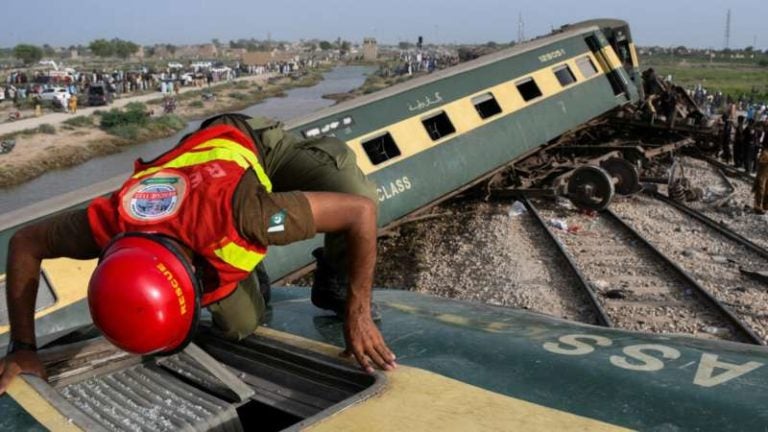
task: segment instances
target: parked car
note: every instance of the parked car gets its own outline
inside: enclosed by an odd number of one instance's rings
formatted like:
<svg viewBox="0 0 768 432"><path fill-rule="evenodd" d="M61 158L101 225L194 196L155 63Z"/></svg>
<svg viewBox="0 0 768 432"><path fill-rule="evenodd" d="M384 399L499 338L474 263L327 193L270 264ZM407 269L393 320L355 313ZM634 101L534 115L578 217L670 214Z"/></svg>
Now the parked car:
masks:
<svg viewBox="0 0 768 432"><path fill-rule="evenodd" d="M107 86L103 84L92 84L88 87L87 94L87 101L89 106L94 106L107 105L112 103L113 98L113 94L109 90Z"/></svg>
<svg viewBox="0 0 768 432"><path fill-rule="evenodd" d="M62 106L66 107L69 100L71 96L69 92L66 88L60 87L50 87L42 90L38 95L39 100L43 101L47 101L60 104Z"/></svg>

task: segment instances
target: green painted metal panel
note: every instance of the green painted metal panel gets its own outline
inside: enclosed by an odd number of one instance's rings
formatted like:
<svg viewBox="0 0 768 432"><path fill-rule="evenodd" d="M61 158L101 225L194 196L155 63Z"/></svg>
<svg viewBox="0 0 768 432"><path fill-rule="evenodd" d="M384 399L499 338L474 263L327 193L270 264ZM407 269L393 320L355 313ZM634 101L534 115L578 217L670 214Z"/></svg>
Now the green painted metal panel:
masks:
<svg viewBox="0 0 768 432"><path fill-rule="evenodd" d="M0 431L44 431L48 430L38 422L19 405L15 400L8 396L0 396Z"/></svg>
<svg viewBox="0 0 768 432"><path fill-rule="evenodd" d="M381 329L399 363L422 368L499 393L564 411L635 429L664 431L691 430L735 431L764 430L768 422L768 411L764 406L768 396L768 349L744 344L709 341L687 337L637 333L569 322L525 311L438 298L404 291L376 290L375 299L382 309ZM273 312L268 327L343 347L342 325L340 321L313 307L308 298L309 289L280 288L273 291ZM707 368L714 358L723 368ZM662 358L662 349L669 358Z"/></svg>

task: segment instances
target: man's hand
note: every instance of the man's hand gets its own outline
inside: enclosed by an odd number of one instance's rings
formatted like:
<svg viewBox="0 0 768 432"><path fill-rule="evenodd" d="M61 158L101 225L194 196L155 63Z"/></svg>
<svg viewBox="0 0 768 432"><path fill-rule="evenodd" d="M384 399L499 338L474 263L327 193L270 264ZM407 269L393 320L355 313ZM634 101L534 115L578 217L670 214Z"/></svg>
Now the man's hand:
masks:
<svg viewBox="0 0 768 432"><path fill-rule="evenodd" d="M370 374L374 371L372 363L385 370L391 370L396 367L395 356L387 346L380 332L371 319L371 293L376 256L376 221L377 207L373 201L362 196L324 192L308 192L304 194L310 203L317 232L342 232L346 234L348 249L348 275L350 281L347 296L344 330L346 345L346 354L354 355L359 364Z"/></svg>
<svg viewBox="0 0 768 432"><path fill-rule="evenodd" d="M373 373L374 370L371 362L383 370L392 370L397 367L395 355L390 351L378 329L371 318L370 309L358 312L348 311L344 324L344 333L346 344L346 348L344 355L353 355L357 361L366 372Z"/></svg>
<svg viewBox="0 0 768 432"><path fill-rule="evenodd" d="M33 374L47 380L45 368L35 351L21 350L11 354L0 360L0 395L4 394L13 379L21 373Z"/></svg>

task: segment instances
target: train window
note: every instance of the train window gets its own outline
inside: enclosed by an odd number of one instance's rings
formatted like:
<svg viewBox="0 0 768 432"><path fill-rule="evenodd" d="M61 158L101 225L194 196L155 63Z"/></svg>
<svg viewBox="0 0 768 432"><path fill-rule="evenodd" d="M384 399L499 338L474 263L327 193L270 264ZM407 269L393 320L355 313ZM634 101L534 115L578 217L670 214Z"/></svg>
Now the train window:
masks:
<svg viewBox="0 0 768 432"><path fill-rule="evenodd" d="M517 82L516 86L521 95L525 101L529 101L538 97L543 96L541 91L536 83L533 78L527 78L527 79Z"/></svg>
<svg viewBox="0 0 768 432"><path fill-rule="evenodd" d="M434 115L433 115L422 120L422 122L432 140L436 141L448 135L455 133L455 128L446 113L444 111Z"/></svg>
<svg viewBox="0 0 768 432"><path fill-rule="evenodd" d="M489 92L475 97L471 99L472 104L473 104L481 118L484 119L491 117L502 112L502 110L492 93Z"/></svg>
<svg viewBox="0 0 768 432"><path fill-rule="evenodd" d="M385 133L385 134L369 140L362 142L362 146L373 165L378 165L390 159L400 156L401 152L390 133Z"/></svg>
<svg viewBox="0 0 768 432"><path fill-rule="evenodd" d="M597 69L589 56L585 56L576 60L577 65L582 75L586 78L590 78L598 73Z"/></svg>
<svg viewBox="0 0 768 432"><path fill-rule="evenodd" d="M559 82L561 86L565 87L575 82L576 82L576 78L570 69L568 65L563 65L552 69Z"/></svg>

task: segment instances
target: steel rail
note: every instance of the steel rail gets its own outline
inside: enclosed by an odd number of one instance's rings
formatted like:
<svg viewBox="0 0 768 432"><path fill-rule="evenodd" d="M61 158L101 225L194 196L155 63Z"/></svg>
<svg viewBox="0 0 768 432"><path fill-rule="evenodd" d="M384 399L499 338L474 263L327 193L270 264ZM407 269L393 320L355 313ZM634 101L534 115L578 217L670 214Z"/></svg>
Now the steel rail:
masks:
<svg viewBox="0 0 768 432"><path fill-rule="evenodd" d="M728 319L733 326L742 333L749 342L759 345L766 345L765 341L759 336L745 323L736 316L733 312L710 293L707 289L702 286L687 272L676 263L669 258L649 241L617 215L608 208L602 213L607 215L633 235L637 239L677 273L683 279L696 290L699 295Z"/></svg>
<svg viewBox="0 0 768 432"><path fill-rule="evenodd" d="M520 197L520 199L545 231L573 272L576 276L582 290L586 293L589 300L595 311L597 322L600 326L613 327L613 323L600 302L597 298L593 288L571 256L554 233L543 219L534 205L526 197Z"/></svg>
<svg viewBox="0 0 768 432"><path fill-rule="evenodd" d="M754 252L764 258L768 259L768 250L756 244L739 234L727 228L700 212L670 198L656 191L652 191L646 190L645 193L658 200L670 205L689 216L697 220L718 232L722 235L736 242Z"/></svg>
<svg viewBox="0 0 768 432"><path fill-rule="evenodd" d="M754 182L755 177L750 174L740 170L730 165L724 163L714 158L708 156L700 155L695 155L691 157L693 157L702 160L711 164L719 168L729 175L733 177L738 177L745 181Z"/></svg>

